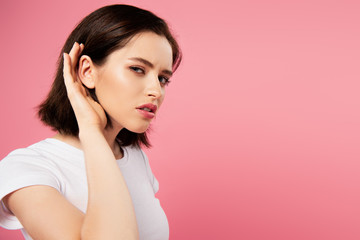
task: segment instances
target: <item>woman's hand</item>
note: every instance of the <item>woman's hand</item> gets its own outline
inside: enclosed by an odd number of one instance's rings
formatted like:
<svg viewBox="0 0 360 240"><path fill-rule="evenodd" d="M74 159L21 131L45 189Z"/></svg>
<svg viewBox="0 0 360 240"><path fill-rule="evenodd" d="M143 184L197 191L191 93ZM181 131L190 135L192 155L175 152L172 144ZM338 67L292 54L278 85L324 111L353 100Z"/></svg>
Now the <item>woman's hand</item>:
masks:
<svg viewBox="0 0 360 240"><path fill-rule="evenodd" d="M84 47L83 43L79 45L76 41L68 55L67 53L63 53L64 63L63 73L65 85L67 90L67 94L75 114L79 127L79 131L91 129L95 128L103 132L104 129L107 123L107 119L104 110L100 104L93 100L86 90L78 76L76 70L76 66L80 55Z"/></svg>

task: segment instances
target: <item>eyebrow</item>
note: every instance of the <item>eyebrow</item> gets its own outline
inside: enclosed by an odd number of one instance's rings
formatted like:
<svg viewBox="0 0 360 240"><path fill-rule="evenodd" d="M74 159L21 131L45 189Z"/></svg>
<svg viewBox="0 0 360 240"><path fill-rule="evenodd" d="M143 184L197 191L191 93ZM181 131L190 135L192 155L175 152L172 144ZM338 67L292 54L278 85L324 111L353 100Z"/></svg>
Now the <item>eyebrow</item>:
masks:
<svg viewBox="0 0 360 240"><path fill-rule="evenodd" d="M133 57L135 58L130 58L130 60L138 61L146 65L151 68L154 68L154 65L149 61L145 59L138 57ZM167 70L163 70L162 72L168 75L170 75L170 78L173 74L173 72L169 70L165 69Z"/></svg>

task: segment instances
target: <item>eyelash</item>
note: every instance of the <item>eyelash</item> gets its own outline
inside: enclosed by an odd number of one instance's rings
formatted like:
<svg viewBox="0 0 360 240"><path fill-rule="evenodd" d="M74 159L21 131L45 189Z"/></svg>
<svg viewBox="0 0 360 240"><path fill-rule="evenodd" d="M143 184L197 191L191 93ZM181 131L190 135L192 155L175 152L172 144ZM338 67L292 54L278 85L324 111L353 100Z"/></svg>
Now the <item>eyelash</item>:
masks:
<svg viewBox="0 0 360 240"><path fill-rule="evenodd" d="M139 67L131 66L130 69L136 73L142 73L144 74L145 72L145 70ZM140 69L140 72L139 71Z"/></svg>
<svg viewBox="0 0 360 240"><path fill-rule="evenodd" d="M134 66L130 66L132 67L129 67L132 71L138 74L145 74L145 70L143 68ZM168 85L170 82L169 78L162 76L160 76L158 77L161 85L164 86ZM162 80L163 78L163 82Z"/></svg>
<svg viewBox="0 0 360 240"><path fill-rule="evenodd" d="M162 76L159 76L160 85L161 84L165 86L167 86L170 82L170 80L166 77ZM165 82L163 84L160 79L164 79Z"/></svg>

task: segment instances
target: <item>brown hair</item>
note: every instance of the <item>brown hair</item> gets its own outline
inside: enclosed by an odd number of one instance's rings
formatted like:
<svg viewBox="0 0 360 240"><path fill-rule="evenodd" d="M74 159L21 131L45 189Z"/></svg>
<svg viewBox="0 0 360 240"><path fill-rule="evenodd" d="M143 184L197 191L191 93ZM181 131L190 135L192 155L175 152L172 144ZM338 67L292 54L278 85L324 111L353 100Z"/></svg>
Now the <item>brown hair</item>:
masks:
<svg viewBox="0 0 360 240"><path fill-rule="evenodd" d="M84 43L84 48L81 54L89 56L95 64L99 65L103 64L108 56L117 49L124 47L133 36L141 32L150 31L167 38L172 48L173 58L173 71L175 71L179 65L181 60L181 53L178 45L171 33L165 21L148 11L133 6L125 5L109 5L101 8L93 12L84 18L71 33L65 43L58 59L56 75L50 91L47 97L39 106L38 115L42 122L63 134L78 136L79 130L75 115L68 99L63 77L63 56L62 52L69 52L75 42ZM148 147L150 146L146 133L135 133L123 128L116 137L121 142L122 146L132 145L133 144L138 146L142 144ZM94 89L87 89L94 100L97 101ZM111 127L111 123L108 117L108 127Z"/></svg>

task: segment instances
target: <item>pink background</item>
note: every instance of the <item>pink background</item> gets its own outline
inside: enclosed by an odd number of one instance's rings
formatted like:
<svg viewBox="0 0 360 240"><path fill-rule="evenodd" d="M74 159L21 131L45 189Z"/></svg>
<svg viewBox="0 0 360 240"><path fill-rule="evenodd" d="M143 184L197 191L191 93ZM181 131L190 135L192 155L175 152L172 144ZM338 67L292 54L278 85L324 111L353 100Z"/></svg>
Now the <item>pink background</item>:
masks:
<svg viewBox="0 0 360 240"><path fill-rule="evenodd" d="M160 114L153 126L151 137L154 148L147 151L154 172L160 183L159 197L169 219L171 239L316 240L360 240L360 110L360 1L284 1L246 1L226 0L220 1L190 0L174 1L158 0L144 1L124 1L150 10L164 18L170 23L183 49L184 60L167 91L167 97ZM81 0L43 1L9 0L0 2L0 45L1 89L0 100L1 118L0 159L13 149L26 146L53 134L36 119L34 108L46 95L52 81L56 59L66 37L81 18L101 6L117 2ZM0 229L0 239L22 239L19 232Z"/></svg>

